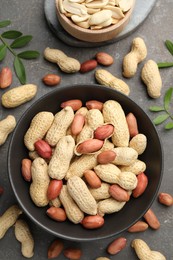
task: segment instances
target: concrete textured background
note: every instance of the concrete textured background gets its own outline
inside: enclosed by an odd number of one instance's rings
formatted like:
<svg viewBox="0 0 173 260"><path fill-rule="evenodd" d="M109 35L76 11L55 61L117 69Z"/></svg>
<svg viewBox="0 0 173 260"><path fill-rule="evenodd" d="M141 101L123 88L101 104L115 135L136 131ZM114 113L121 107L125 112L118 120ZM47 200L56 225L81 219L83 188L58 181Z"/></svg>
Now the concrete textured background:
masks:
<svg viewBox="0 0 173 260"><path fill-rule="evenodd" d="M13 24L7 28L21 31L25 34L29 34L33 35L33 39L29 46L32 49L39 50L41 54L40 58L36 60L24 61L27 73L27 82L37 84L38 88L37 96L31 101L21 106L10 111L18 120L26 109L36 100L41 96L51 91L51 88L46 87L41 80L44 75L48 73L57 73L62 76L60 86L72 83L95 83L94 75L94 71L84 74L79 74L67 75L63 73L54 65L44 60L42 53L46 47L57 48L63 50L67 55L72 56L78 59L82 62L91 58L99 51L104 51L109 53L114 57L115 61L113 65L108 68L110 72L118 77L122 78L122 59L129 50L133 38L138 37L142 37L146 43L148 50L148 54L147 59L153 59L157 62L162 61L172 61L173 58L164 46L164 41L167 39L173 40L172 30L173 20L172 12L173 8L173 0L167 0L164 1L158 0L143 24L127 37L115 43L106 46L91 48L82 48L70 47L59 40L50 30L45 19L44 12L44 1L40 0L34 1L18 0L14 1L10 0L1 0L0 13L0 20L10 19ZM153 249L161 252L165 255L167 260L173 259L173 248L172 244L173 230L173 207L169 208L163 206L155 200L152 207L161 224L160 229L156 231L149 229L142 233L131 234L126 232L120 235L127 237L127 245L125 249L115 256L110 256L110 259L138 259L130 245L131 241L135 238L140 238L145 240ZM163 82L162 96L157 100L153 100L148 97L146 90L140 79L140 72L143 64L140 64L136 75L131 79L126 80L131 89L130 98L143 108L150 118L154 120L155 114L148 111L149 106L154 105L161 105L163 100L163 96L166 90L173 85L173 68L164 69L160 70ZM164 192L173 193L172 183L173 175L173 165L172 161L173 157L173 132L164 130L163 125L159 125L157 129L163 145L164 157L164 173L162 183L159 191ZM0 215L16 201L9 182L7 168L7 155L10 138L0 148L0 186L4 187L4 194L0 196ZM32 259L34 260L43 259L47 259L47 249L50 244L56 237L44 231L28 220L31 229L35 240L35 253ZM68 241L64 241L65 247L70 246L82 247L83 255L81 259L85 260L90 259L94 259L99 256L108 256L106 253L106 247L114 238L88 243L77 243ZM11 228L0 242L0 260L24 259L20 251L20 243L15 239L13 227ZM9 52L4 62L0 63L0 67L5 66L12 67L12 56ZM3 108L0 104L0 120L9 115L9 110ZM12 86L18 86L20 83L14 74ZM65 259L62 254L58 259ZM0 96L4 92L0 91Z"/></svg>

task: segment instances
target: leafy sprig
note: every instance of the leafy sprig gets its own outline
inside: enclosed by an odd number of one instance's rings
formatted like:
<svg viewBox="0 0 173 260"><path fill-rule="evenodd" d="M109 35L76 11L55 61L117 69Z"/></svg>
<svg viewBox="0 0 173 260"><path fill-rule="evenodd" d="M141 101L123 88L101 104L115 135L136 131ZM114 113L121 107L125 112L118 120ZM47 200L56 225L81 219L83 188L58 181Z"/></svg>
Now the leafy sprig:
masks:
<svg viewBox="0 0 173 260"><path fill-rule="evenodd" d="M169 119L170 121L166 123L164 127L166 130L170 130L173 129L173 114L171 114L171 104L173 93L173 87L170 87L166 92L164 96L163 105L164 106L153 106L149 107L149 110L153 112L162 112L161 114L156 117L153 121L154 124L157 125L164 123L165 121Z"/></svg>
<svg viewBox="0 0 173 260"><path fill-rule="evenodd" d="M22 59L27 59L25 60L31 59L35 59L39 57L40 53L37 51L33 50L29 50L17 53L16 53L15 49L23 48L24 47L31 41L33 37L30 35L23 35L22 32L15 30L9 30L0 34L0 39L2 44L0 44L0 62L4 60L6 56L7 52L7 50L11 52L13 54L14 58L13 64L16 75L18 78L21 84L25 84L26 82L26 72L25 67L22 61ZM11 24L11 20L3 20L5 21L0 21L0 28L2 28L6 27ZM11 40L13 41L10 43L6 41L6 39Z"/></svg>
<svg viewBox="0 0 173 260"><path fill-rule="evenodd" d="M173 62L161 62L157 63L158 67L158 68L162 69L160 68L164 68L173 67ZM165 43L165 45L167 49L170 53L172 56L173 54L173 42L169 40L166 40Z"/></svg>

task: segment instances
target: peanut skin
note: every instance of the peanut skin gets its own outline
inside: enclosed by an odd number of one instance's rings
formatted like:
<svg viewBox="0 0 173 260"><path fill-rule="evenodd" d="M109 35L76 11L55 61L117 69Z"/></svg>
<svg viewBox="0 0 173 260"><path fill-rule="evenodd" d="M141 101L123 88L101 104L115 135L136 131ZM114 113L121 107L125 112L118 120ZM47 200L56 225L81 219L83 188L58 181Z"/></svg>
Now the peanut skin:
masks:
<svg viewBox="0 0 173 260"><path fill-rule="evenodd" d="M173 198L171 194L161 192L160 194L159 192L158 198L159 202L164 205L170 207L168 206L172 206L173 204Z"/></svg>
<svg viewBox="0 0 173 260"><path fill-rule="evenodd" d="M77 146L76 151L79 154L87 154L96 152L102 148L104 142L102 140L96 139L89 139L81 143Z"/></svg>
<svg viewBox="0 0 173 260"><path fill-rule="evenodd" d="M144 174L146 173L141 172L143 173L138 174L137 178L138 182L136 187L132 192L133 197L136 198L137 198L142 195L147 187L148 183L148 177Z"/></svg>
<svg viewBox="0 0 173 260"><path fill-rule="evenodd" d="M156 230L160 228L160 223L157 217L152 209L151 208L143 215L145 216L143 216L146 221L151 228Z"/></svg>
<svg viewBox="0 0 173 260"><path fill-rule="evenodd" d="M105 150L107 151L104 151L98 154L97 159L98 163L101 164L105 164L113 162L115 160L116 154L115 152L110 150Z"/></svg>
<svg viewBox="0 0 173 260"><path fill-rule="evenodd" d="M114 255L118 253L125 248L127 242L126 238L122 237L120 237L116 239L112 242L111 242L107 248L107 252L112 255Z"/></svg>
<svg viewBox="0 0 173 260"><path fill-rule="evenodd" d="M82 101L78 99L72 99L74 100L69 100L62 103L61 103L60 107L63 108L67 106L73 107L71 108L75 111L81 108L82 106Z"/></svg>
<svg viewBox="0 0 173 260"><path fill-rule="evenodd" d="M59 256L64 248L64 245L62 241L58 239L56 239L49 245L48 250L48 259L51 259Z"/></svg>
<svg viewBox="0 0 173 260"><path fill-rule="evenodd" d="M64 255L66 258L76 260L81 259L82 253L81 249L77 248L67 247L69 248L67 248L63 251Z"/></svg>
<svg viewBox="0 0 173 260"><path fill-rule="evenodd" d="M100 227L104 225L104 218L98 215L94 215L96 216L88 216L84 217L84 218L81 223L83 227L85 227L87 229L95 229Z"/></svg>
<svg viewBox="0 0 173 260"><path fill-rule="evenodd" d="M101 181L94 171L92 170L87 170L84 172L84 176L86 181L90 186L92 188L96 188L96 189L100 187L101 187Z"/></svg>
<svg viewBox="0 0 173 260"><path fill-rule="evenodd" d="M30 159L26 158L25 157L22 161L22 164L21 169L23 178L27 181L30 182L32 177L31 172L31 167L32 161Z"/></svg>
<svg viewBox="0 0 173 260"><path fill-rule="evenodd" d="M82 114L78 113L80 114L75 114L73 121L71 125L71 131L72 135L76 135L75 136L79 134L81 131L84 125L85 121L85 118Z"/></svg>
<svg viewBox="0 0 173 260"><path fill-rule="evenodd" d="M63 184L62 180L59 180L51 179L49 184L47 192L47 196L49 200L52 200L59 196L59 195L61 191L61 187L62 189Z"/></svg>
<svg viewBox="0 0 173 260"><path fill-rule="evenodd" d="M148 230L148 224L146 222L142 221L139 221L137 222L128 229L128 232L134 233L135 232L142 232L146 230L147 228Z"/></svg>
<svg viewBox="0 0 173 260"><path fill-rule="evenodd" d="M64 209L62 208L57 208L53 206L49 208L49 210L48 208L46 212L49 217L56 221L61 222L65 221L67 217Z"/></svg>
<svg viewBox="0 0 173 260"><path fill-rule="evenodd" d="M126 120L128 125L130 136L131 137L133 137L139 133L138 128L137 122L136 118L134 114L130 112L130 114L129 112L126 116Z"/></svg>

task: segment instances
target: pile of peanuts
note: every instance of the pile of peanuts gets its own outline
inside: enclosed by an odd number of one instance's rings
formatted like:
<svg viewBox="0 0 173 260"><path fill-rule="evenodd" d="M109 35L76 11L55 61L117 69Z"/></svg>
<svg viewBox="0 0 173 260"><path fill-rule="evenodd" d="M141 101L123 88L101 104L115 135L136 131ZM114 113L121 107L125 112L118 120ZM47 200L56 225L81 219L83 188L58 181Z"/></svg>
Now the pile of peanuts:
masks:
<svg viewBox="0 0 173 260"><path fill-rule="evenodd" d="M35 115L24 137L24 143L29 151L29 158L22 159L22 173L25 180L31 181L30 190L30 195L33 202L39 207L44 207L50 205L46 212L53 219L59 221L65 221L67 217L72 223L81 223L85 228L92 229L100 227L104 224L104 215L113 213L121 210L130 198L131 193L135 199L140 196L145 190L149 181L145 174L146 164L137 157L145 151L147 144L147 139L145 135L138 132L137 122L135 116L131 113L125 115L122 107L117 101L109 100L104 103L96 100L89 100L83 107L81 100L76 99L66 101L61 104L61 110L54 115L50 112L44 111Z"/></svg>
<svg viewBox="0 0 173 260"><path fill-rule="evenodd" d="M38 207L49 207L46 212L48 216L56 221L64 221L68 218L74 224L80 223L84 228L91 229L102 227L104 223L104 215L119 211L128 202L131 196L137 198L145 191L148 181L145 171L146 167L145 162L140 161L138 156L144 152L147 144L146 136L139 132L135 116L131 113L125 115L120 105L115 101L110 100L104 103L94 100L87 101L84 108L80 100L70 100L61 104L62 110L55 115L44 111L34 117L25 136L25 144L29 151L29 158L22 159L22 174L25 180L30 182L30 194L33 201ZM21 209L16 205L12 205L0 217L0 239L4 237L8 229L14 225L16 239L21 242L22 255L28 258L34 255L34 240L27 224L24 220L18 219L22 213ZM61 50L46 48L44 52L45 59L58 65L61 70L66 73L87 72L96 68L98 63L106 67L113 63L113 58L106 53L101 52L96 55L95 59L89 60L81 64L78 60L68 56ZM138 37L133 40L131 50L123 59L123 76L127 78L133 77L137 70L138 64L146 58L147 50L144 41ZM37 94L37 86L33 84L28 84L19 87L15 87L3 94L1 98L2 104L5 108L13 108L31 100ZM161 94L162 83L157 64L152 60L148 60L144 65L140 75L147 88L148 95L153 98L158 98ZM98 83L115 89L128 96L130 92L129 86L122 80L117 78L105 69L97 69L94 74ZM166 259L163 255L156 251L152 251L142 239L134 239L131 244L140 259ZM144 216L145 222L141 220L127 230L131 232L138 232L145 231L149 226L154 229L158 229L161 225L153 212L150 208ZM0 145L4 144L8 136L14 130L16 122L15 116L9 115L4 119L0 121ZM7 66L0 71L0 88L4 89L10 86L12 82L12 72ZM126 239L121 237L114 240L107 248L107 252L112 255L117 253L126 246ZM57 257L63 250L62 240L55 240L48 249L48 258ZM44 83L50 86L58 85L61 80L60 76L53 74L48 74L43 79ZM173 196L167 193L160 193L157 198L162 205L173 206ZM80 249L68 248L64 250L64 257L80 259L82 253ZM112 117L112 110L117 110L121 117L116 119ZM96 260L108 260L108 257L100 257ZM5 190L0 186L0 196ZM76 209L76 216L70 209ZM83 199L87 196L89 203ZM57 140L56 131L60 134ZM109 176L105 173L109 171ZM114 170L114 176L111 175Z"/></svg>

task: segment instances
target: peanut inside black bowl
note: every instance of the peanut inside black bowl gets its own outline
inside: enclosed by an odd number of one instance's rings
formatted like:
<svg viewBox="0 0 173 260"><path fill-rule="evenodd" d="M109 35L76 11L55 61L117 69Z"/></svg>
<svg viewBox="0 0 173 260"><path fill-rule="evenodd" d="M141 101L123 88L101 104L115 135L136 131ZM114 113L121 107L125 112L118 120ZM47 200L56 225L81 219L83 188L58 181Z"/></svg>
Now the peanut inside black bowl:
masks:
<svg viewBox="0 0 173 260"><path fill-rule="evenodd" d="M156 129L147 115L136 103L126 96L112 89L98 85L81 84L79 85L72 85L60 87L37 100L23 115L20 119L13 133L8 153L8 169L10 181L15 195L19 204L26 214L39 226L56 236L66 239L78 241L88 241L106 238L116 235L127 229L142 217L151 205L157 194L162 179L163 155L161 144ZM138 124L139 132L147 136L147 147L143 154L139 158L146 163L147 168L145 172L148 178L148 185L146 190L139 198L135 199L132 197L120 211L109 215L105 215L105 223L101 228L90 230L84 228L79 224L74 224L68 220L64 222L57 222L48 217L46 213L47 207L41 208L35 206L30 197L29 190L29 185L23 178L21 172L21 163L22 159L28 157L28 152L23 142L25 134L33 117L39 112L44 111L49 111L55 113L61 110L60 105L62 102L73 99L80 99L84 106L86 101L95 99L104 102L108 100L114 100L120 103L126 115L131 111L136 117Z"/></svg>

